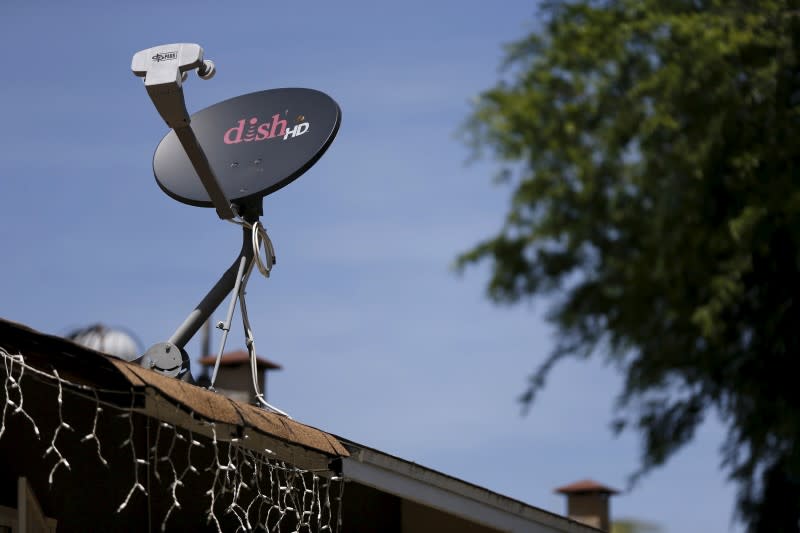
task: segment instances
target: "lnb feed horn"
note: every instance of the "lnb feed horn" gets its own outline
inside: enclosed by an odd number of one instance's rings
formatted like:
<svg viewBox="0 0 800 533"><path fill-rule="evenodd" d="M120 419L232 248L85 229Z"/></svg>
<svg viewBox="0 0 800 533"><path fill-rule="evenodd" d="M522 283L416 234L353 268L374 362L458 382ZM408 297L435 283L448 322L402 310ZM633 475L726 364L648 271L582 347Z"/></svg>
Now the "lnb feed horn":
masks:
<svg viewBox="0 0 800 533"><path fill-rule="evenodd" d="M233 219L236 215L224 193L191 126L191 119L186 107L182 84L189 70L197 69L201 79L209 79L215 75L216 68L213 62L204 59L202 46L190 43L176 43L153 47L137 52L132 58L131 69L135 75L143 78L146 90L157 110L169 127L173 129L209 196L220 218L225 219Z"/></svg>

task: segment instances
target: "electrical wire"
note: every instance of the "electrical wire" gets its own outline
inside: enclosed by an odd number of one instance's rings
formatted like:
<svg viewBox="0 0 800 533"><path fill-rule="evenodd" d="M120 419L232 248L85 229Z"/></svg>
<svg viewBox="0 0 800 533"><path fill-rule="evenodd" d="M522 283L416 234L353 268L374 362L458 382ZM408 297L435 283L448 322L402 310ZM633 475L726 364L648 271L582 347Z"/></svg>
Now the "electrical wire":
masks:
<svg viewBox="0 0 800 533"><path fill-rule="evenodd" d="M258 220L252 224L242 219L224 219L234 224L242 226L251 230L251 240L254 259L259 271L263 276L268 278L272 268L276 262L276 257L274 247L265 227ZM264 258L263 260L260 252L263 244L264 250Z"/></svg>
<svg viewBox="0 0 800 533"><path fill-rule="evenodd" d="M271 270L276 260L275 252L270 238L260 221L256 221L251 227L253 252L256 264L260 272L263 276L268 278ZM262 243L264 247L266 261L262 261L262 257L260 251Z"/></svg>
<svg viewBox="0 0 800 533"><path fill-rule="evenodd" d="M270 272L276 261L276 257L273 245L265 228L258 220L251 224L243 220L228 220L233 223L251 229L251 241L253 248L253 261L250 262L242 276L238 294L231 297L238 296L247 348L250 361L252 385L256 398L260 404L272 411L291 419L290 415L268 403L260 389L257 378L258 372L255 342L247 311L245 297L247 283L252 272L254 263L264 277L269 278ZM261 249L263 245L264 251L264 260L262 260Z"/></svg>
<svg viewBox="0 0 800 533"><path fill-rule="evenodd" d="M292 418L289 414L279 409L268 403L260 390L257 378L258 373L257 364L257 357L254 336L250 324L244 296L247 282L252 269L252 262L245 275L240 288L240 294L239 299L243 325L250 361L252 385L257 399L262 405L271 410L288 418Z"/></svg>

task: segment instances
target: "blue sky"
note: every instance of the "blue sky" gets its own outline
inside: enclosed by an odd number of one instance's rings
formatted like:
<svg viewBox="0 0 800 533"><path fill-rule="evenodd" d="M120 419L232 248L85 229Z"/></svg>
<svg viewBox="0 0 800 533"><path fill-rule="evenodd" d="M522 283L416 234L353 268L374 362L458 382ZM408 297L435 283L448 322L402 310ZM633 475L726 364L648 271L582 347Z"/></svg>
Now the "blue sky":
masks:
<svg viewBox="0 0 800 533"><path fill-rule="evenodd" d="M474 96L497 80L503 45L536 27L535 4L530 2L208 2L65 3L6 0L0 8L0 43L4 54L0 102L0 245L4 251L0 279L0 316L56 335L97 321L133 329L146 346L166 339L238 253L238 228L219 221L213 211L179 204L161 193L152 176L151 156L166 129L129 65L135 51L166 42L198 42L218 67L217 77L207 82L192 76L185 87L190 112L232 96L275 87L312 87L330 94L344 111L341 130L327 154L302 178L265 200L265 223L275 244L279 262L269 280L254 276L248 288L248 306L259 352L285 366L269 378L269 399L296 419L561 514L566 506L552 488L587 476L621 489L638 462L638 442L633 433L614 438L608 426L621 381L612 369L593 362L559 364L530 414L522 418L516 401L527 376L553 345L553 331L542 319L547 300L500 309L484 299L485 266L457 277L450 268L455 255L498 229L510 191L492 185L493 162L466 163L471 154L457 135ZM718 470L717 449L725 433L719 422L709 419L692 444L630 492L613 499L612 514L660 523L670 533L730 531L734 489ZM243 347L237 314L228 348ZM193 340L188 349L196 357L200 345Z"/></svg>

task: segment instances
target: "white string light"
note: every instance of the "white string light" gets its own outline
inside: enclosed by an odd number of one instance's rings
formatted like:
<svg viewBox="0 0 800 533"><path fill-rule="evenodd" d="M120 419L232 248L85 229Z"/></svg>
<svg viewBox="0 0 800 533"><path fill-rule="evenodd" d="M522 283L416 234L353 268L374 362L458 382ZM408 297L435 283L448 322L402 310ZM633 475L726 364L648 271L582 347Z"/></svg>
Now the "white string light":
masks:
<svg viewBox="0 0 800 533"><path fill-rule="evenodd" d="M130 447L133 464L134 482L122 504L117 508L117 513L121 512L125 508L136 491L140 491L146 496L148 496L147 489L139 482L139 465L145 465L149 466L149 462L143 459L137 458L134 440L134 434L135 428L133 418L134 411L135 395L131 395L131 409L117 416L121 418L127 418L129 427L129 435L120 446L121 449L126 446Z"/></svg>
<svg viewBox="0 0 800 533"><path fill-rule="evenodd" d="M26 366L21 355L11 355L0 346L0 353L3 357L7 378L4 383L5 395L5 399L0 426L0 438L4 434L5 428L6 415L8 407L14 407L12 414L22 414L31 424L37 438L39 438L39 429L31 416L24 410L21 386L22 379ZM16 389L18 396L18 404L11 399L11 391ZM15 378L13 374L15 361L19 369L19 376Z"/></svg>
<svg viewBox="0 0 800 533"><path fill-rule="evenodd" d="M104 466L108 466L106 459L102 456L101 449L101 444L97 434L97 423L100 414L103 410L100 404L96 391L95 391L95 399L96 405L94 418L91 432L83 437L81 440L82 443L92 439L96 442L97 450L97 454L100 461Z"/></svg>
<svg viewBox="0 0 800 533"><path fill-rule="evenodd" d="M45 452L43 457L47 457L52 451L58 458L58 460L51 470L47 481L52 485L54 474L59 466L63 464L69 471L71 468L68 461L62 454L57 447L57 441L59 432L63 429L74 431L72 427L63 420L63 392L62 381L56 370L52 370L58 386L58 397L57 399L59 424L54 431L51 443ZM20 398L20 410L22 405L22 390L19 386Z"/></svg>
<svg viewBox="0 0 800 533"><path fill-rule="evenodd" d="M150 505L151 492L139 480L141 466L147 468L148 480L151 473L159 483L168 483L169 506L161 522L161 530L165 531L171 516L181 508L178 489L190 485L189 475L195 476L192 486L211 478L211 485L205 493L210 502L206 512L208 522L213 523L219 533L223 531L222 516L232 515L237 531L263 530L277 532L289 523L295 532L341 532L342 494L345 482L340 476L326 477L274 459L271 450L257 451L245 446L245 439L237 438L219 440L217 425L192 415L193 423L206 427L212 438L196 436L194 432L163 421L153 420L156 430L152 445L148 441L146 459L137 454L134 417L144 417L148 429L151 419L133 410L140 393L132 389L125 393L130 400L129 408L103 400L99 393L120 395L120 391L100 389L67 381L54 370L49 373L28 365L21 354L13 355L0 347L4 373L2 389L4 395L0 412L0 439L5 435L9 418L18 415L28 420L37 439L42 436L33 416L25 410L22 377L50 385L57 389L57 425L53 431L45 456L54 455L56 459L47 481L52 487L55 482L54 475L61 465L71 470L70 463L59 446L63 446L63 431L80 431L82 444L94 441L98 461L108 468L109 462L101 451L101 420L126 419L129 431L118 448L129 448L133 471L133 480L125 498L115 511L121 512L134 501L139 492ZM73 425L89 424L84 416L70 424L65 418L64 403L70 395L94 405L91 426L78 430ZM192 452L196 449L208 449L213 457L202 473L194 466ZM105 437L105 448L118 439L116 431ZM185 457L180 456L179 444L186 447ZM185 461L185 467L179 471L178 461ZM117 416L107 417L107 410L115 412ZM145 437L150 440L149 429Z"/></svg>

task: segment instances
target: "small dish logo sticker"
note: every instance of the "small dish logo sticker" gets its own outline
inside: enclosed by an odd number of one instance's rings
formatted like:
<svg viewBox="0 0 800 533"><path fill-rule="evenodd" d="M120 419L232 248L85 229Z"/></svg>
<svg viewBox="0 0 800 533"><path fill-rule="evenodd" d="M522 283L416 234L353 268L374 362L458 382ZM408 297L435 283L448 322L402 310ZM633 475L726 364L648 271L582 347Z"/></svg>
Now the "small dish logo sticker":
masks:
<svg viewBox="0 0 800 533"><path fill-rule="evenodd" d="M309 122L303 122L289 128L286 120L280 118L280 114L274 114L271 119L259 124L259 117L254 117L247 119L240 119L235 126L227 130L223 136L223 140L225 144L237 144L243 142L261 141L271 139L277 137L281 137L285 140L303 135L309 130L310 126Z"/></svg>
<svg viewBox="0 0 800 533"><path fill-rule="evenodd" d="M159 62L169 60L173 60L177 59L177 51L167 51L169 52L157 53L152 57L152 61Z"/></svg>

